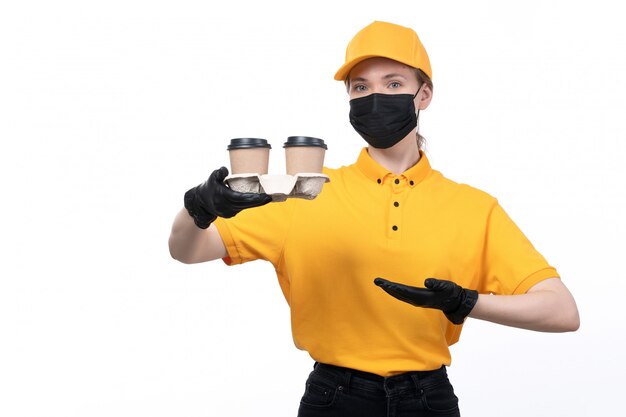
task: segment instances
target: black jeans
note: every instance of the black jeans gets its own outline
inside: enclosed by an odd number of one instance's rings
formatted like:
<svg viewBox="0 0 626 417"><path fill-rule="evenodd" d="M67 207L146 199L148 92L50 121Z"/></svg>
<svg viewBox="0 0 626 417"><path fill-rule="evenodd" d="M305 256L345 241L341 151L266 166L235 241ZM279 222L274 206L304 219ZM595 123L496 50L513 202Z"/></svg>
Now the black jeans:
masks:
<svg viewBox="0 0 626 417"><path fill-rule="evenodd" d="M432 416L443 417L459 417L458 400L448 379L446 369L443 365L439 370L410 372L385 378L374 374L324 364L316 363L306 383L306 388L299 407L298 417L428 417Z"/></svg>

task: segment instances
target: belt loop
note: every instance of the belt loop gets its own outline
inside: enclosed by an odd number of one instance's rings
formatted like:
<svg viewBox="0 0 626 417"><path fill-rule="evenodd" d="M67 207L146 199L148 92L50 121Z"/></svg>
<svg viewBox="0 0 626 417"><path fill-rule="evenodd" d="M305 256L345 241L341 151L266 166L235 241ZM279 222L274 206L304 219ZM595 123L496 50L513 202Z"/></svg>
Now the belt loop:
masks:
<svg viewBox="0 0 626 417"><path fill-rule="evenodd" d="M344 380L343 391L347 393L349 392L349 389L352 376L352 372L350 370L346 370L344 374ZM342 389L340 385L339 389L342 390Z"/></svg>
<svg viewBox="0 0 626 417"><path fill-rule="evenodd" d="M419 395L421 398L422 393L422 389L420 381L418 375L412 372L411 377L416 389L416 391Z"/></svg>

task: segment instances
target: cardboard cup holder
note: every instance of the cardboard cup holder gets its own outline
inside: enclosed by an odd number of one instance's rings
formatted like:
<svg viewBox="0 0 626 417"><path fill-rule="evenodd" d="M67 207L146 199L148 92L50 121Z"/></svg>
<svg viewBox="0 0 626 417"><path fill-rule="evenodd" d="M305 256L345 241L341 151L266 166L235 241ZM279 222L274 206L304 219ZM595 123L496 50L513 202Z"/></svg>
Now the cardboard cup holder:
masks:
<svg viewBox="0 0 626 417"><path fill-rule="evenodd" d="M269 154L271 146L266 139L245 137L231 139L228 148L232 174L226 177L224 181L234 191L246 193L265 193L272 196L273 201L284 201L290 198L300 198L312 200L322 191L323 184L330 181L329 177L322 173L324 157L327 146L322 139L306 136L289 136L283 146L285 152L287 175L268 175Z"/></svg>
<svg viewBox="0 0 626 417"><path fill-rule="evenodd" d="M273 201L278 202L284 201L289 198L299 198L311 200L315 198L322 190L323 184L330 181L327 175L319 173L300 173L293 175L281 175L248 173L241 174L233 174L226 177L224 181L233 191L248 193L265 193L272 196Z"/></svg>

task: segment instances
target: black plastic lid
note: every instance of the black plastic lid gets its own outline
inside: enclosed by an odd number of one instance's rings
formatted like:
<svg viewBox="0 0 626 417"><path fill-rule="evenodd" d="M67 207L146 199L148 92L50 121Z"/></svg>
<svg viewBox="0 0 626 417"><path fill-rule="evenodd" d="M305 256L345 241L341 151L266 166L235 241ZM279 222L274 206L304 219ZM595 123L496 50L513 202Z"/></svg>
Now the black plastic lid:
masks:
<svg viewBox="0 0 626 417"><path fill-rule="evenodd" d="M320 147L328 150L326 143L325 145L324 140L318 138L305 136L290 136L283 146L284 148L291 147Z"/></svg>
<svg viewBox="0 0 626 417"><path fill-rule="evenodd" d="M234 138L236 139L231 139L230 143L227 148L227 150L245 149L252 148L271 148L271 146L266 139L256 138Z"/></svg>

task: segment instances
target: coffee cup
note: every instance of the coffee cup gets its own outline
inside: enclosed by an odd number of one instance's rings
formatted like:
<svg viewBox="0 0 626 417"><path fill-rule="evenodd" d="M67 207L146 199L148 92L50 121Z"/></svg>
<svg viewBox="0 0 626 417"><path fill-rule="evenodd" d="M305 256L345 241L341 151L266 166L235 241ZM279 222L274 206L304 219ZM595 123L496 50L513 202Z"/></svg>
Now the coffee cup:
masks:
<svg viewBox="0 0 626 417"><path fill-rule="evenodd" d="M284 144L285 152L287 175L295 175L299 173L321 173L323 169L323 165L325 153L327 146L322 139L305 136L290 136Z"/></svg>
<svg viewBox="0 0 626 417"><path fill-rule="evenodd" d="M269 155L271 147L267 140L258 138L236 138L231 140L227 148L229 155L231 170L231 174L255 173L261 175L268 173L269 159Z"/></svg>

